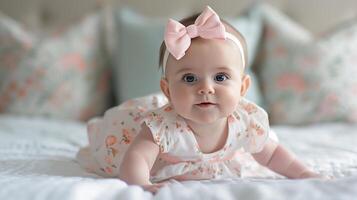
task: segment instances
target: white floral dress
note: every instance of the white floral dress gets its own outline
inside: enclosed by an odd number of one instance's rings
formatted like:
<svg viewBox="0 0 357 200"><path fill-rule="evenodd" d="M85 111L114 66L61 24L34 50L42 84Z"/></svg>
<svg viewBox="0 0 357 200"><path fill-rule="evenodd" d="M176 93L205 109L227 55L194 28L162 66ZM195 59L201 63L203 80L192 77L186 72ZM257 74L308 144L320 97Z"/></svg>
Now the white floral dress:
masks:
<svg viewBox="0 0 357 200"><path fill-rule="evenodd" d="M77 155L80 165L90 171L106 177L118 177L120 164L125 161L123 158L126 151L129 146L140 131L141 123L145 123L151 131L155 143L159 145L160 149L160 153L151 171L151 181L156 182L172 178L179 180L185 180L223 178L229 178L240 177L242 164L237 157L245 152L254 153L261 151L269 136L269 124L267 115L265 111L253 103L245 99L240 100L239 108L228 117L228 134L224 147L217 151L212 153L202 153L192 131L183 118L177 114L164 97L160 95L155 95L138 99L130 100L117 107L111 109L106 112L103 118L91 120L88 124L88 130L89 146L81 149Z"/></svg>

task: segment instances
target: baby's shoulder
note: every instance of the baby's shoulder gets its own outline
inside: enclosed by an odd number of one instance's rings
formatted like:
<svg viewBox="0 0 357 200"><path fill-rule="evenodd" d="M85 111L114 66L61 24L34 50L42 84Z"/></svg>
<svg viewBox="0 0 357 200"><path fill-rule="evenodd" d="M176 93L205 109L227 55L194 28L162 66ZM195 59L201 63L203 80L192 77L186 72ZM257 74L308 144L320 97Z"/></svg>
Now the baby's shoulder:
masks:
<svg viewBox="0 0 357 200"><path fill-rule="evenodd" d="M119 109L135 109L138 107L142 108L146 110L156 109L161 107L167 104L168 102L167 98L161 93L156 93L154 94L153 94L141 97L130 99L125 101L118 106Z"/></svg>
<svg viewBox="0 0 357 200"><path fill-rule="evenodd" d="M238 107L235 112L238 123L235 123L237 132L237 138L242 138L236 141L240 142L245 141L243 145L244 150L251 153L256 153L261 151L266 141L269 136L270 129L268 117L267 113L265 110L254 103L246 99L241 99Z"/></svg>
<svg viewBox="0 0 357 200"><path fill-rule="evenodd" d="M253 119L259 121L268 121L268 115L266 111L264 109L253 102L244 98L242 98L239 103L236 110L235 110L234 114L238 119L242 119L239 121L247 122L251 121Z"/></svg>
<svg viewBox="0 0 357 200"><path fill-rule="evenodd" d="M150 109L145 112L144 117L148 118L157 119L164 119L170 121L174 120L175 119L177 115L173 108L170 104L166 104L162 106L154 109Z"/></svg>

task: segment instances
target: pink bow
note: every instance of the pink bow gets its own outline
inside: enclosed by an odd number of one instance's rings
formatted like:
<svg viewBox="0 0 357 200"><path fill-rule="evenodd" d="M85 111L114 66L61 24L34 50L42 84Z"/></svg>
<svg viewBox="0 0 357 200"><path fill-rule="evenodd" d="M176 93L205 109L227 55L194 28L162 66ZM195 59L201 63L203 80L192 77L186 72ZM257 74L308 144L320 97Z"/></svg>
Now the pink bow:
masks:
<svg viewBox="0 0 357 200"><path fill-rule="evenodd" d="M186 51L189 47L191 43L191 39L199 36L206 39L211 39L215 38L220 39L225 39L226 37L225 32L225 28L223 24L220 20L218 16L208 5L203 12L199 15L195 21L195 23L186 27L177 21L170 19L169 20L166 27L164 39L168 51L178 60L184 56Z"/></svg>

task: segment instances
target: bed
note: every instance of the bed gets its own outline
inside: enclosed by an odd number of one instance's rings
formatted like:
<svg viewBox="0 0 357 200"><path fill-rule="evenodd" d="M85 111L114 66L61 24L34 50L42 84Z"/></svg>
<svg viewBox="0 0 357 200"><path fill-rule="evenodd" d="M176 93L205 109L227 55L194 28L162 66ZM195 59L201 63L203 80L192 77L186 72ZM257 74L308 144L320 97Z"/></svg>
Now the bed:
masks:
<svg viewBox="0 0 357 200"><path fill-rule="evenodd" d="M334 177L330 179L312 179L292 180L286 179L260 166L248 155L241 158L246 163L243 167L241 179L234 179L178 182L172 181L155 195L144 191L138 186L130 186L118 179L104 178L84 170L77 164L76 155L79 149L88 144L85 121L94 116L103 115L105 110L127 99L152 93L158 91L160 74L150 68L137 72L136 66L156 65L157 55L153 55L162 40L163 17L175 11L179 17L186 12L199 11L207 2L219 12L232 16L250 6L248 1L227 0L222 3L214 0L197 3L187 0L171 3L166 0L146 1L118 0L120 9L113 16L107 11L116 0L101 1L93 0L33 1L0 0L0 200L51 199L55 200L100 199L243 199L251 200L262 199L282 200L291 199L344 199L348 200L357 199L357 115L356 94L355 82L351 82L351 66L355 68L357 60L355 54L342 65L346 70L338 86L352 91L342 91L349 101L348 110L355 110L355 115L346 117L352 121L331 122L334 115L331 104L337 102L334 95L323 104L328 112L314 117L315 112L300 108L314 108L314 105L301 107L301 103L293 100L301 97L300 93L288 94L290 102L275 97L287 95L283 90L274 90L282 93L274 94L266 86L265 97L270 93L270 104L264 106L279 108L279 106L294 107L296 112L288 118L280 112L273 112L273 120L282 120L272 127L278 136L280 142L289 148L310 167L324 175ZM356 16L356 1L342 2L319 0L290 1L268 0L271 4L284 10L310 30L312 35L320 36L312 42L322 41L320 33L352 16ZM268 47L258 34L263 35L262 23L246 16L236 23L247 36L250 52L250 65L258 48L264 49ZM293 30L305 36L306 30L297 31L296 23L288 20L282 14L277 18L275 13L271 12L271 27L281 27L275 33L282 30L283 36L295 36L299 34L286 34L285 30ZM348 25L339 27L327 35L336 35L342 37L351 36L354 40L347 38L343 44L352 49L357 46L357 28ZM263 95L256 84L251 86L248 96L260 104ZM289 78L281 85L301 89L299 80ZM275 54L263 64L267 69L277 66ZM115 67L108 71L107 62L102 53L108 53ZM271 77L256 76L265 86L270 85ZM319 87L305 87L316 90L311 92L316 96L321 97ZM308 59L297 63L310 64L317 59ZM332 43L324 46L341 44L331 36ZM274 45L281 47L281 40L276 39ZM145 87L137 83L137 79L146 82ZM278 57L291 61L290 55ZM46 39L39 43L34 42L42 37ZM49 31L51 36L42 36ZM284 38L283 42L294 40ZM298 125L290 122L304 122ZM92 15L83 17L85 12ZM105 33L97 31L105 28ZM287 60L279 60L279 65ZM272 69L268 74L273 72L281 75ZM51 32L54 27L58 32ZM130 6L129 10L121 9ZM321 85L327 80L323 78ZM109 77L115 78L109 82Z"/></svg>
<svg viewBox="0 0 357 200"><path fill-rule="evenodd" d="M0 123L0 199L12 200L33 199L58 199L62 200L93 199L228 199L355 199L357 195L357 148L356 144L357 138L357 126L338 123L319 124L301 127L281 126L272 126L280 140L300 157L310 166L320 173L335 177L330 180L307 179L301 180L291 180L285 179L261 167L247 157L247 166L244 166L243 179L237 179L210 181L194 181L180 182L172 181L168 186L161 189L155 196L137 186L129 186L124 182L118 179L102 178L94 174L88 173L79 166L75 158L78 149L87 144L85 124L77 122L61 120L54 120L38 117L22 117L1 115Z"/></svg>

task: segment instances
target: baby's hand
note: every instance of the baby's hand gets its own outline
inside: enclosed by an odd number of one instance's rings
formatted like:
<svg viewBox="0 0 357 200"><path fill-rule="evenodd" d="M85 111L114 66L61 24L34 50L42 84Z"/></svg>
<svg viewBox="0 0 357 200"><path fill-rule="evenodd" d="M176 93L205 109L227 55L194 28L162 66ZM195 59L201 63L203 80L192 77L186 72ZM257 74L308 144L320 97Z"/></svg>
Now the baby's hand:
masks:
<svg viewBox="0 0 357 200"><path fill-rule="evenodd" d="M319 174L315 172L311 171L306 171L302 173L299 178L316 178L328 180L333 178L333 177L325 175Z"/></svg>
<svg viewBox="0 0 357 200"><path fill-rule="evenodd" d="M158 190L165 186L169 184L169 182L167 181L163 181L165 182L161 182L147 185L143 185L141 186L143 189L152 193L155 194L159 191Z"/></svg>

